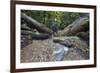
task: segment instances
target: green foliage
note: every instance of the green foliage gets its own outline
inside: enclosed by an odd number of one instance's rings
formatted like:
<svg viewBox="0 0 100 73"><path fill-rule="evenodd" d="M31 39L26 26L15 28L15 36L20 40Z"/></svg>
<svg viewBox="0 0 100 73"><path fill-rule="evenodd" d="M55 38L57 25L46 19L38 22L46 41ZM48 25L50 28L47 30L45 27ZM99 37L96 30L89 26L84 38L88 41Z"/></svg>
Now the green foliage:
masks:
<svg viewBox="0 0 100 73"><path fill-rule="evenodd" d="M83 28L85 28L84 32L85 31L89 30L89 18L87 18L83 23Z"/></svg>
<svg viewBox="0 0 100 73"><path fill-rule="evenodd" d="M59 29L63 29L74 21L79 17L85 13L68 12L56 11L45 11L31 10L21 10L22 13L24 13L33 18L39 22L44 24L49 27L51 27L49 26L53 23L51 22L55 22L57 26Z"/></svg>

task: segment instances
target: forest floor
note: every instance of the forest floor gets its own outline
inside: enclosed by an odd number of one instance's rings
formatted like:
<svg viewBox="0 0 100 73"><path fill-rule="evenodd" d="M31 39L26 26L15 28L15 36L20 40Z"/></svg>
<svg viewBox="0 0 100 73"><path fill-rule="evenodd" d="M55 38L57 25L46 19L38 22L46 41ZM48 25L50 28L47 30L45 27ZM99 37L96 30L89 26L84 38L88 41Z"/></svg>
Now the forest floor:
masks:
<svg viewBox="0 0 100 73"><path fill-rule="evenodd" d="M32 43L27 46L23 48L21 48L21 61L22 63L35 62L43 62L56 61L55 58L53 51L55 51L51 48L52 44L50 44L51 39L46 39L48 40L33 40ZM71 49L70 47L68 51L65 55L64 53L64 57L61 61L67 60L65 61L70 60L70 61L73 60L85 60L86 59L86 55L85 57L84 53L81 53L83 52L78 49L71 47ZM82 45L82 42L81 43Z"/></svg>

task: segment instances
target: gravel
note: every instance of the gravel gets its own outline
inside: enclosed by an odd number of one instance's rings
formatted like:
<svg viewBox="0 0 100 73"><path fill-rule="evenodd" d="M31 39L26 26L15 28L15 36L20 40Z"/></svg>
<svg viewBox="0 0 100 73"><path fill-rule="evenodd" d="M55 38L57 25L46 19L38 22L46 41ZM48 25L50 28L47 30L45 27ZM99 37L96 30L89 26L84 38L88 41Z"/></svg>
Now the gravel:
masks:
<svg viewBox="0 0 100 73"><path fill-rule="evenodd" d="M72 40L66 40L66 43L69 44L74 44L74 47L72 47L68 48L67 53L64 53L63 55L64 57L59 59L59 60L56 59L55 56L54 52L55 50L53 46L54 44L55 46L55 43L51 43L52 41L52 39L49 39L45 40L33 40L32 43L27 46L26 46L23 48L21 48L21 63L25 63L36 62L43 62L56 61L67 61L71 60L69 61L76 60L84 60L89 58L86 58L86 54L85 56L82 49L81 51L82 48L88 48L88 47L85 43L85 42L81 41L83 42L80 41L76 43L75 40L71 39ZM88 55L89 57L89 54Z"/></svg>

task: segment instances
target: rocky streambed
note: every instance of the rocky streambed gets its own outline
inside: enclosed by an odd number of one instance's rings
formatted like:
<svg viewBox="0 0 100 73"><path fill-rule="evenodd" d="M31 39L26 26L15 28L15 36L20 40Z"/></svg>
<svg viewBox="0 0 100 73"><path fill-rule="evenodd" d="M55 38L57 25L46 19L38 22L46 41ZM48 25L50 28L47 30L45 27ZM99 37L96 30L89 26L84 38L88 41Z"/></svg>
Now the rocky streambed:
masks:
<svg viewBox="0 0 100 73"><path fill-rule="evenodd" d="M89 51L87 51L88 45L83 41L79 39L73 38L75 39L71 38L69 38L67 39L65 40L67 41L63 41L67 43L54 43L52 39L40 40L32 40L32 43L28 45L23 48L21 48L21 61L22 63L37 62L42 62L57 61L63 61L67 60L65 61L70 60L70 61L73 60L82 60L89 59ZM73 45L69 47L68 45L71 45L69 44Z"/></svg>

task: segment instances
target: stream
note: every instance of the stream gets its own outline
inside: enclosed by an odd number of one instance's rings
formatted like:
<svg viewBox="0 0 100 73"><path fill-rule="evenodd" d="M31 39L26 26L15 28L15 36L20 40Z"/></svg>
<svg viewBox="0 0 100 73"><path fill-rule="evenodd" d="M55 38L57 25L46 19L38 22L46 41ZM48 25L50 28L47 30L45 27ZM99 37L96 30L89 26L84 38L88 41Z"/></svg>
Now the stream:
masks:
<svg viewBox="0 0 100 73"><path fill-rule="evenodd" d="M53 45L54 52L53 50L54 56L56 61L60 61L63 60L64 56L64 55L68 53L69 48L57 43L55 43L54 47Z"/></svg>
<svg viewBox="0 0 100 73"><path fill-rule="evenodd" d="M53 53L55 60L55 61L59 61L63 60L64 56L68 53L69 48L65 46L58 43L53 42L53 35L52 38L50 42L51 46L53 49Z"/></svg>
<svg viewBox="0 0 100 73"><path fill-rule="evenodd" d="M55 39L53 39L54 37L49 39L43 40L32 40L32 43L21 49L21 62L43 62L54 61L58 61L73 60L80 60L89 59L84 57L86 57L85 54L82 52L85 51L80 49L82 48L86 49L87 44L83 41L76 38L72 38L70 37L69 43L65 43L68 44L72 44L78 48L71 47L73 48L70 48L70 47L66 45L66 46L59 43L52 41ZM59 38L62 40L66 39L68 38ZM88 57L88 53L87 53L87 58Z"/></svg>

